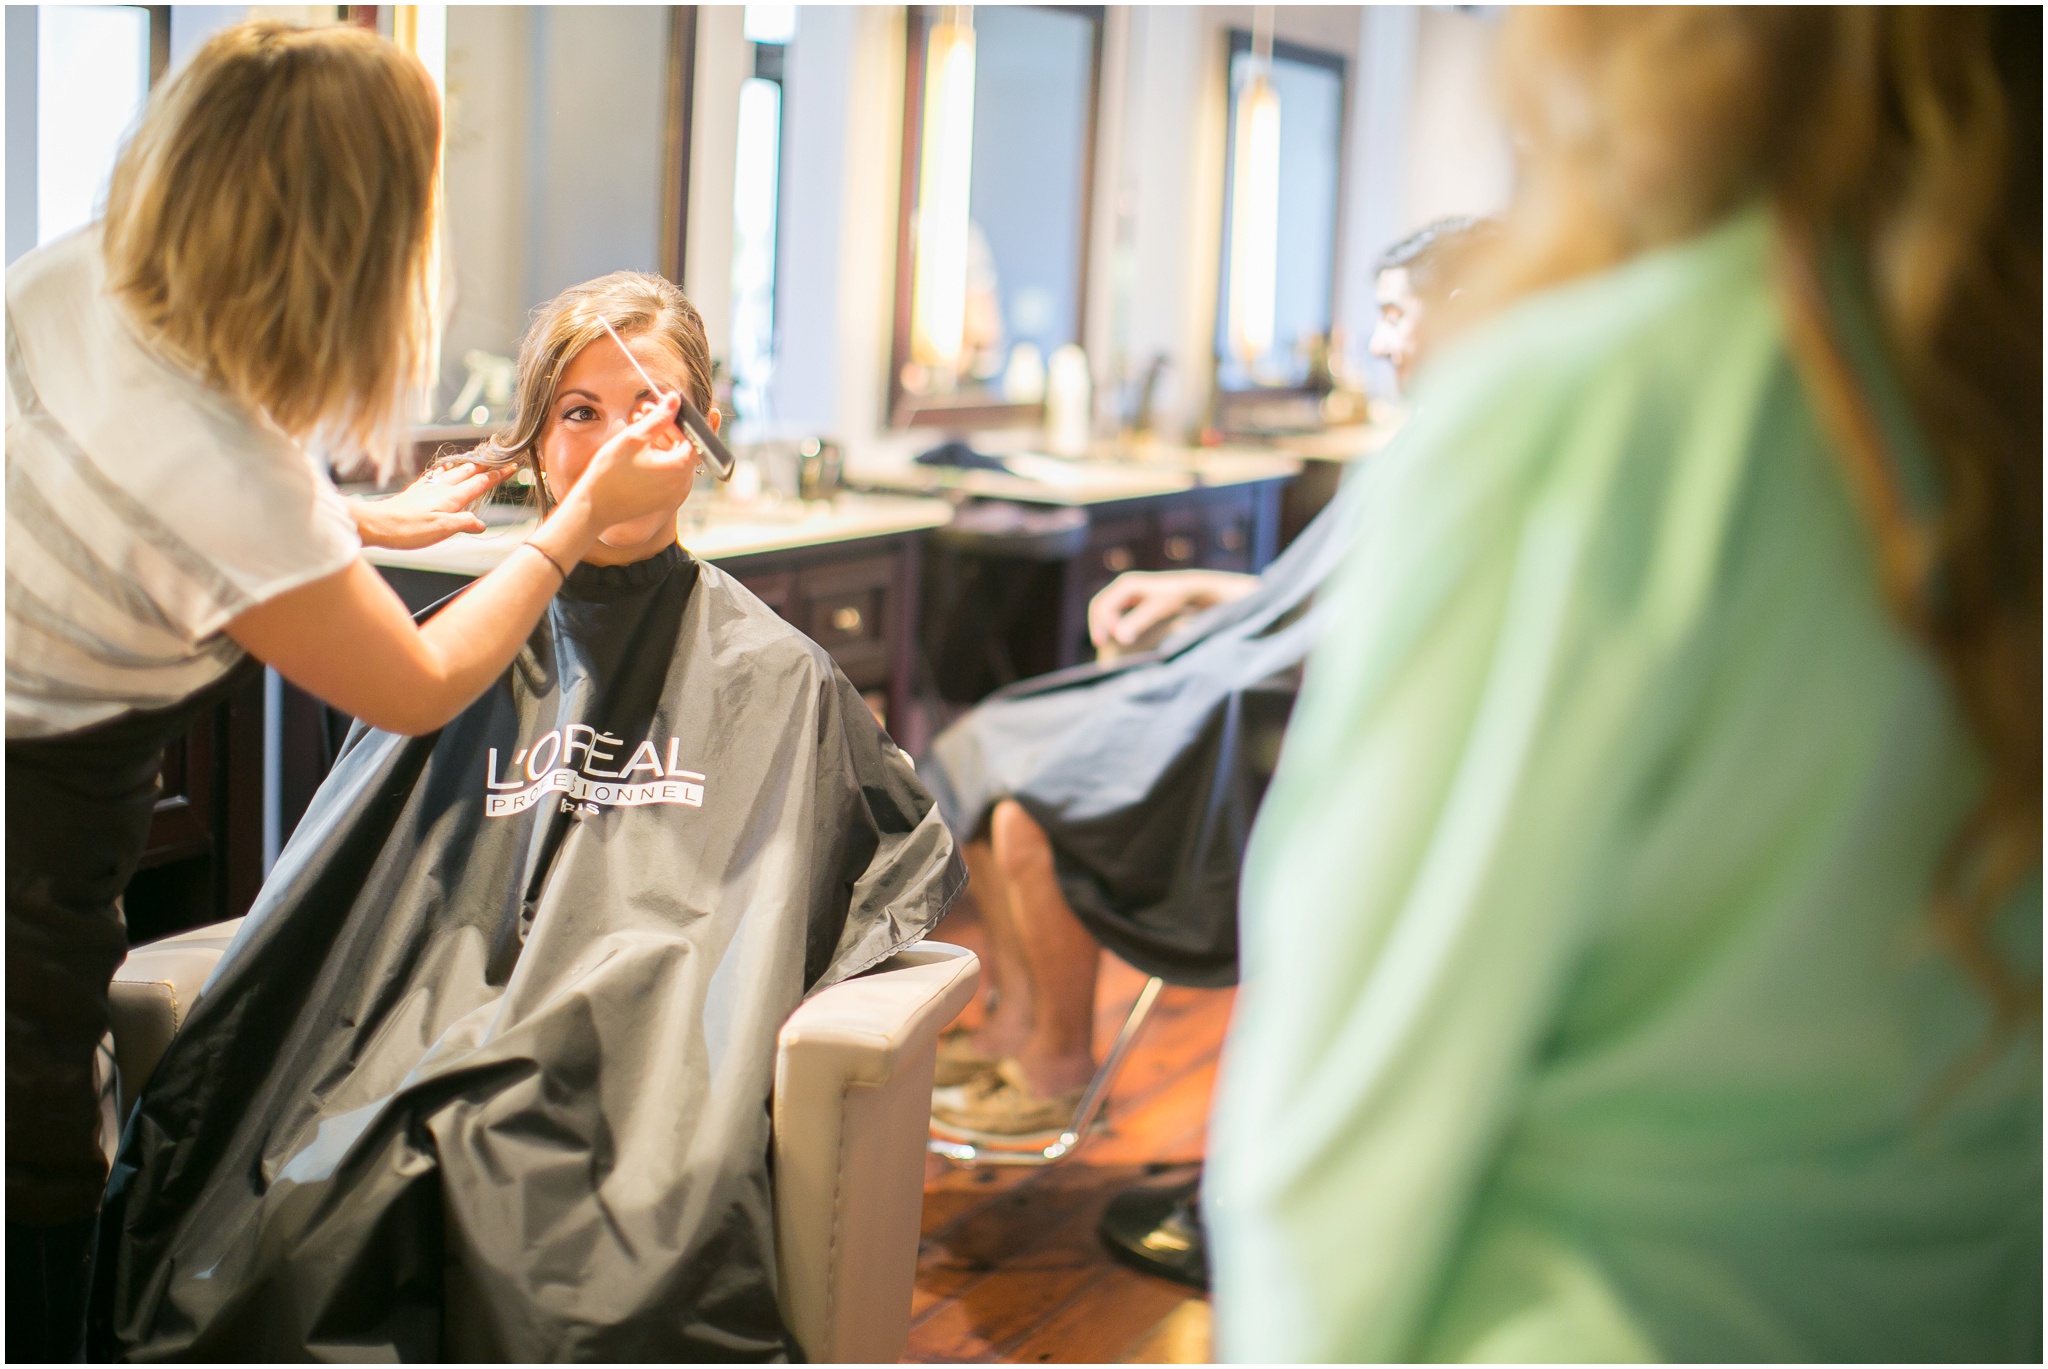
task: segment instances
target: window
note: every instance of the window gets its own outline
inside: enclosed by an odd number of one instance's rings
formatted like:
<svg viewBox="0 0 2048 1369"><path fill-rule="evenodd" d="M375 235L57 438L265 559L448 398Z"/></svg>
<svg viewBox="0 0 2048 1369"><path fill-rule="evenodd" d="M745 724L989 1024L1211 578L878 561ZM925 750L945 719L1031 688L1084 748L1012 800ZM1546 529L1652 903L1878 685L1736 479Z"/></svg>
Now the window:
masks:
<svg viewBox="0 0 2048 1369"><path fill-rule="evenodd" d="M1220 390L1302 386L1331 329L1346 64L1341 56L1275 41L1269 63L1260 62L1250 33L1235 30L1230 41L1230 92L1222 262L1215 342Z"/></svg>
<svg viewBox="0 0 2048 1369"><path fill-rule="evenodd" d="M38 246L93 221L101 211L114 163L145 102L150 81L151 28L148 8L136 6L40 6L37 15L35 208Z"/></svg>
<svg viewBox="0 0 2048 1369"><path fill-rule="evenodd" d="M1043 398L1045 363L1059 347L1081 341L1102 10L1082 7L986 6L915 10L911 20L895 348L892 354L892 410L898 423L964 423L1030 415Z"/></svg>

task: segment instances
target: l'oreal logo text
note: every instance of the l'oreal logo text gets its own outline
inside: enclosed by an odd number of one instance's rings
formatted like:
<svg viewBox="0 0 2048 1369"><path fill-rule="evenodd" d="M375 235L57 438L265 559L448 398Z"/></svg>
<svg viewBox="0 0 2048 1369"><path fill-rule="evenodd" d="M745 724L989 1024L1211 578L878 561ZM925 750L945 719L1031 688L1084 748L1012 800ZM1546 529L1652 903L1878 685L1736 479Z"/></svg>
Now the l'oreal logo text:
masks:
<svg viewBox="0 0 2048 1369"><path fill-rule="evenodd" d="M679 737L668 737L664 754L651 738L641 741L618 771L601 767L617 760L626 740L581 723L545 733L529 747L517 750L501 777L497 749L487 750L486 817L507 816L527 810L547 794L559 792L577 804L620 806L667 804L702 807L705 775L678 767Z"/></svg>

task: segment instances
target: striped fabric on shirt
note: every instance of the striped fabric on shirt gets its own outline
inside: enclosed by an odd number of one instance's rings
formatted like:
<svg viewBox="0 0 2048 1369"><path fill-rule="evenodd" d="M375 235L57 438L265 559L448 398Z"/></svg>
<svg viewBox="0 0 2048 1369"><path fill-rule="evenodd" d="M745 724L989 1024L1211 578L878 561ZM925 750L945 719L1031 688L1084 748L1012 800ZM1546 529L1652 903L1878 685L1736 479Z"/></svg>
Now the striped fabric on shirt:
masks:
<svg viewBox="0 0 2048 1369"><path fill-rule="evenodd" d="M96 289L97 251L70 240L19 261L9 272L6 326L6 647L7 735L12 739L66 734L131 712L174 705L225 674L243 654L220 630L227 621L270 596L343 567L358 551L353 524L332 485L291 442L236 415L201 386L146 354Z"/></svg>
<svg viewBox="0 0 2048 1369"><path fill-rule="evenodd" d="M196 645L178 624L214 614L230 618L249 604L188 545L106 477L41 404L24 371L11 318L7 328L8 421L6 602L9 735L64 732L127 711L172 705L226 673L242 655L239 646L222 634Z"/></svg>

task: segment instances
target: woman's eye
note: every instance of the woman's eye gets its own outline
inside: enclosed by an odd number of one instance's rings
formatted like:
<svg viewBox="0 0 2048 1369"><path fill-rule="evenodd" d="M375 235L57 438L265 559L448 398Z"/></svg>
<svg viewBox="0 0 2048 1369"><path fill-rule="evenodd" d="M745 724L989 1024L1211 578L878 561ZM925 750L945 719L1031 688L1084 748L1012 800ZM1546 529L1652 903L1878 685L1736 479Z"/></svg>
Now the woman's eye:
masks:
<svg viewBox="0 0 2048 1369"><path fill-rule="evenodd" d="M588 405L577 405L563 413L562 420L566 422L584 422L595 421L597 414L593 407Z"/></svg>

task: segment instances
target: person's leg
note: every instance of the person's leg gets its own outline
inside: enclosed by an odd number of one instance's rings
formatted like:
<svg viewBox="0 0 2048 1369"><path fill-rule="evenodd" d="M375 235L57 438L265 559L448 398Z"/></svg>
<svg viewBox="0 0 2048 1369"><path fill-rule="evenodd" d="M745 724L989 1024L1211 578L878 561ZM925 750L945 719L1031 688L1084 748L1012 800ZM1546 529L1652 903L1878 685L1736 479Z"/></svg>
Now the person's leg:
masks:
<svg viewBox="0 0 2048 1369"><path fill-rule="evenodd" d="M1011 930L1029 984L1028 1031L1021 1043L1004 1053L1015 1056L1035 1092L1049 1098L1086 1085L1096 1068L1092 1047L1093 1012L1100 947L1067 902L1057 880L1052 849L1044 831L1021 805L1007 800L998 804L990 819L991 853L1006 891Z"/></svg>
<svg viewBox="0 0 2048 1369"><path fill-rule="evenodd" d="M98 1221L96 1217L44 1226L12 1221L6 1223L6 1358L10 1363L79 1362L84 1358L86 1313Z"/></svg>
<svg viewBox="0 0 2048 1369"><path fill-rule="evenodd" d="M96 1212L107 1177L94 1059L109 1021L108 984L126 949L118 913L113 908L80 910L50 896L48 880L14 868L11 851L7 893L7 1358L11 1361L78 1361L83 1355L86 1305L91 1281Z"/></svg>
<svg viewBox="0 0 2048 1369"><path fill-rule="evenodd" d="M987 837L967 843L963 852L970 874L970 888L988 938L987 953L983 961L986 1011L981 1027L970 1038L975 1054L994 1060L1017 1053L1029 1035L1032 1018L1032 994L1012 905L1012 891Z"/></svg>

